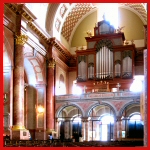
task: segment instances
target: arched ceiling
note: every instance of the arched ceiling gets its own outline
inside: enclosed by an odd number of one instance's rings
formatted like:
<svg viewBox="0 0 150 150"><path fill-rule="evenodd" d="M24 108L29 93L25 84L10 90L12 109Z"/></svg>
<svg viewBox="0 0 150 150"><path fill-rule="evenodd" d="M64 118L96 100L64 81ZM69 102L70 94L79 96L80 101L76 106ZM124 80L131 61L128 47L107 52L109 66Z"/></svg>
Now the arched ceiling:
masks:
<svg viewBox="0 0 150 150"><path fill-rule="evenodd" d="M60 14L61 18L63 18L62 20L58 19L58 21L56 18L56 22L54 22L56 28L59 33L65 38L68 43L69 41L70 40L71 40L73 33L77 27L79 23L80 22L89 14L95 10L96 10L98 5L100 5L100 3L69 3L70 5L70 6L69 6L64 3L59 9ZM147 7L145 3L119 3L119 7L122 7L129 10L133 12L140 17L140 18L144 24L147 24ZM72 5L75 5L69 10L69 14L68 12L66 16L65 14L71 6ZM52 3L51 5L53 5Z"/></svg>
<svg viewBox="0 0 150 150"><path fill-rule="evenodd" d="M69 45L71 41L77 28L83 19L98 9L98 7L103 3L36 3L36 5L33 3L25 3L25 4L37 18L35 20L42 29L48 33L50 37L56 37L57 40L61 41L61 35ZM140 18L144 25L147 25L147 3L117 3L120 8L128 9L128 10L133 12L134 13Z"/></svg>
<svg viewBox="0 0 150 150"><path fill-rule="evenodd" d="M70 37L73 30L77 23L81 21L80 20L81 18L92 10L96 8L97 7L93 7L90 3L77 3L73 9L71 10L66 18L66 19L62 27L61 33L65 39L69 42Z"/></svg>

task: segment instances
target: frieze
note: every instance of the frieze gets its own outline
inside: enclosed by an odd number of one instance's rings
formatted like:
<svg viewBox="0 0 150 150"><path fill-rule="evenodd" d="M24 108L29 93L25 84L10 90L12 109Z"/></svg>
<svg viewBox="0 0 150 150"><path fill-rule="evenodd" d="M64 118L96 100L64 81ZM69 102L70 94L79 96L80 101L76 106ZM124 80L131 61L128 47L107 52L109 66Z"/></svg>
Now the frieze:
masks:
<svg viewBox="0 0 150 150"><path fill-rule="evenodd" d="M138 98L140 98L140 94L138 91L137 93L133 92L109 92L103 93L105 92L100 93L102 92L99 92L95 93L90 93L78 95L64 95L56 96L56 100L59 100L57 101L62 100L62 101L65 100L88 100L86 99L93 100L98 100L96 99L101 98L101 100L106 99L116 99L121 100L125 99L126 100L128 98L133 98L131 97L135 98L136 96L136 100Z"/></svg>

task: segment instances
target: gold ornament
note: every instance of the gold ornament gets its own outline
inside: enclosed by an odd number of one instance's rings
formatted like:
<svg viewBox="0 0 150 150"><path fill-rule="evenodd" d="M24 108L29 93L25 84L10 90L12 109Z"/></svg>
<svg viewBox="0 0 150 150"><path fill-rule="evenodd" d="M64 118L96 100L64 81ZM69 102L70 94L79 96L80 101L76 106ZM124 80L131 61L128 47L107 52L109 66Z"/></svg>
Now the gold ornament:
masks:
<svg viewBox="0 0 150 150"><path fill-rule="evenodd" d="M24 35L21 35L17 36L16 34L16 44L21 45L23 46L27 41L28 40L28 36Z"/></svg>
<svg viewBox="0 0 150 150"><path fill-rule="evenodd" d="M48 67L53 68L54 68L56 63L55 59L51 58L48 60Z"/></svg>

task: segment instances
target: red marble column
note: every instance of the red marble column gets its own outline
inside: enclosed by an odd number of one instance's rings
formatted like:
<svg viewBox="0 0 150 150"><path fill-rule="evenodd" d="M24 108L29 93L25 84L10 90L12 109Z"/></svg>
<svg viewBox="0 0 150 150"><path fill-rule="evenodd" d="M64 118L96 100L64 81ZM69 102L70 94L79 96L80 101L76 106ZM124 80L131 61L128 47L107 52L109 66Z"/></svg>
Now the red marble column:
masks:
<svg viewBox="0 0 150 150"><path fill-rule="evenodd" d="M13 81L13 124L12 131L18 131L22 129L25 129L24 124L24 54L23 49L24 51L24 46L23 46L27 40L27 36L23 35L19 35L21 36L17 36L16 41L16 46L14 56L14 64ZM13 132L12 137L12 139L20 139L19 132Z"/></svg>
<svg viewBox="0 0 150 150"><path fill-rule="evenodd" d="M55 109L54 94L54 76L55 60L52 58L51 57L48 61L47 74L47 90L46 94L47 92L46 99L46 128L48 132L50 132L54 131L54 127L55 115L55 111L54 107Z"/></svg>
<svg viewBox="0 0 150 150"><path fill-rule="evenodd" d="M16 45L15 58L14 76L13 82L14 80L14 85L13 102L13 126L19 126L16 128L23 128L24 126L24 65L23 50L23 46L21 45Z"/></svg>

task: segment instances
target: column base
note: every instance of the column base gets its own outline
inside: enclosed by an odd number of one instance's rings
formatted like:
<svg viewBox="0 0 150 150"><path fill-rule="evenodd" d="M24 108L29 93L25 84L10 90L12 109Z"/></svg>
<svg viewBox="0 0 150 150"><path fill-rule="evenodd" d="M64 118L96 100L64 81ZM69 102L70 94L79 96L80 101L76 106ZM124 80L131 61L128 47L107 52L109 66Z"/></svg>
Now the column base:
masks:
<svg viewBox="0 0 150 150"><path fill-rule="evenodd" d="M47 138L45 139L45 133L46 135L45 131L41 130L36 130L35 135L35 140L43 140L47 140Z"/></svg>
<svg viewBox="0 0 150 150"><path fill-rule="evenodd" d="M47 133L51 133L56 130L53 129L47 129L46 131Z"/></svg>
<svg viewBox="0 0 150 150"><path fill-rule="evenodd" d="M29 130L25 129L14 129L14 127L11 131L11 135L10 139L13 140L29 140Z"/></svg>

